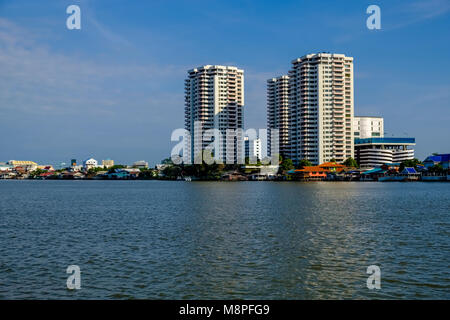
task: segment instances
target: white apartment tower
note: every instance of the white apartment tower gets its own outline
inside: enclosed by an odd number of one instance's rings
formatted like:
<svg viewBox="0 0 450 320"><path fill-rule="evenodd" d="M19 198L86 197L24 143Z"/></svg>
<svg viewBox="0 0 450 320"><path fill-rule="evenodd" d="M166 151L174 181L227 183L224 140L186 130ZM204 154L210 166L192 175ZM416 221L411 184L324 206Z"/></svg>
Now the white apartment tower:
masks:
<svg viewBox="0 0 450 320"><path fill-rule="evenodd" d="M268 139L267 137L268 145L268 151L271 150L271 129L278 129L279 145L279 152L284 157L288 156L289 138L289 77L285 75L277 78L274 78L267 80L267 117Z"/></svg>
<svg viewBox="0 0 450 320"><path fill-rule="evenodd" d="M320 53L316 54L309 54L292 61L292 67L289 73L289 143L290 157L295 163L305 158L315 164L319 164L334 159L338 162L343 162L349 157L354 157L353 124L354 105L353 58L341 54Z"/></svg>
<svg viewBox="0 0 450 320"><path fill-rule="evenodd" d="M204 142L200 145L195 145L194 141L201 133L194 129L194 122L200 122L204 131L210 129L218 129L222 134L222 140L216 157L220 159L225 163L232 157L235 162L238 156L237 143L226 143L226 129L234 129L243 128L244 86L244 71L232 66L207 65L187 71L189 75L185 81L185 127L191 134L191 140L187 150L190 150L189 160L192 164L196 156L212 142ZM235 138L233 142L237 142Z"/></svg>

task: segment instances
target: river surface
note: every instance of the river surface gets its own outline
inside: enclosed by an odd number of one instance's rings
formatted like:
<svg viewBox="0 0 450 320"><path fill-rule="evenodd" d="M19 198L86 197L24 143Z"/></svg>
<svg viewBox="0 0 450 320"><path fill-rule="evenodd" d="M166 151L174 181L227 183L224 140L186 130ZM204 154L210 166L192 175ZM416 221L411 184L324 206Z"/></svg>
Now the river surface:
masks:
<svg viewBox="0 0 450 320"><path fill-rule="evenodd" d="M0 299L404 299L450 299L450 183L428 183L320 182L314 183L278 182L180 182L158 181L0 181ZM81 290L67 290L68 265L79 265L81 272ZM367 289L367 267L377 265L381 271L381 289Z"/></svg>

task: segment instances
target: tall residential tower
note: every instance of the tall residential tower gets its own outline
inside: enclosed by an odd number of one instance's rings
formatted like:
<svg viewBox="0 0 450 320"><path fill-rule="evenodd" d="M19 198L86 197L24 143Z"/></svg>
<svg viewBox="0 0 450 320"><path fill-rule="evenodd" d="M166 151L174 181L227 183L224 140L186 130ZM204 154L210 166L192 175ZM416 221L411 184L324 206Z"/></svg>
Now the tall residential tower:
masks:
<svg viewBox="0 0 450 320"><path fill-rule="evenodd" d="M271 132L274 128L278 130L279 142L279 152L284 157L288 156L289 150L289 96L289 77L285 75L277 78L274 78L267 80L267 108L268 150L271 150Z"/></svg>
<svg viewBox="0 0 450 320"><path fill-rule="evenodd" d="M309 54L292 61L292 67L289 73L289 142L290 158L296 163L304 158L315 164L319 164L334 159L338 162L342 162L349 157L354 157L353 125L354 103L353 74L353 58L341 54L320 53L316 54Z"/></svg>
<svg viewBox="0 0 450 320"><path fill-rule="evenodd" d="M222 139L219 150L215 156L225 162L232 160L236 161L238 154L236 143L226 143L226 129L234 129L243 128L244 86L244 71L235 67L229 66L207 65L187 71L189 75L185 81L185 129L189 130L192 136L188 146L190 151L189 160L193 163L196 156L212 142L204 142L200 145L195 146L194 141L201 132L195 132L194 127L194 122L200 122L204 131L210 129L218 129L222 135Z"/></svg>

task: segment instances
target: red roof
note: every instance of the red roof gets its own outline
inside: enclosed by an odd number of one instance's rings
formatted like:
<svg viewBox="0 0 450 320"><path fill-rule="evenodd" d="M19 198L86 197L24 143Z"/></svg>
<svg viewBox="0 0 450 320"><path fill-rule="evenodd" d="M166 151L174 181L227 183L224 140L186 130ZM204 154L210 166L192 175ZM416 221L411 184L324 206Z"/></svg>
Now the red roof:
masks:
<svg viewBox="0 0 450 320"><path fill-rule="evenodd" d="M53 175L53 173L47 172L48 173L43 173L38 176L44 177L48 176Z"/></svg>

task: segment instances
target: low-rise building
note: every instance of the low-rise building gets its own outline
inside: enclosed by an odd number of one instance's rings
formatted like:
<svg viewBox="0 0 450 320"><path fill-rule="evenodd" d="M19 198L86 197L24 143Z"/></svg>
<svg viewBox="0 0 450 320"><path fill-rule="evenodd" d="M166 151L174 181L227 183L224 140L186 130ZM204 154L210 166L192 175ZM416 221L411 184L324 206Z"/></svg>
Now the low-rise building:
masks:
<svg viewBox="0 0 450 320"><path fill-rule="evenodd" d="M114 166L114 160L107 158L109 159L103 160L102 161L102 167L104 167L109 168Z"/></svg>
<svg viewBox="0 0 450 320"><path fill-rule="evenodd" d="M359 171L356 173L355 169L335 162L326 162L316 166L305 166L301 169L291 170L288 173L293 180L311 181L324 180L351 180L358 176L359 178Z"/></svg>
<svg viewBox="0 0 450 320"><path fill-rule="evenodd" d="M109 179L136 179L141 171L138 169L128 169L122 168L124 169L114 169L109 171L102 174L100 175L104 178Z"/></svg>
<svg viewBox="0 0 450 320"><path fill-rule="evenodd" d="M90 159L86 159L83 163L83 166L85 170L87 170L98 167L98 163L97 160L96 160L92 158L88 158Z"/></svg>
<svg viewBox="0 0 450 320"><path fill-rule="evenodd" d="M147 162L143 160L139 160L141 161L137 161L133 163L133 167L136 168L142 169L146 169L150 166L148 166L148 162Z"/></svg>
<svg viewBox="0 0 450 320"><path fill-rule="evenodd" d="M360 167L367 168L371 168L378 167L386 163L395 163L414 159L414 149L410 149L410 147L415 145L415 138L363 138L365 139L356 138L354 143L355 149L355 158Z"/></svg>
<svg viewBox="0 0 450 320"><path fill-rule="evenodd" d="M277 165L246 165L242 167L242 168L245 173L250 174L261 176L264 176L270 179L276 176L280 167Z"/></svg>
<svg viewBox="0 0 450 320"><path fill-rule="evenodd" d="M13 167L13 166L3 162L0 162L0 172L8 172L12 171Z"/></svg>
<svg viewBox="0 0 450 320"><path fill-rule="evenodd" d="M327 178L327 174L329 171L319 166L306 166L301 169L293 170L292 174L293 180L312 181L318 181L323 180Z"/></svg>
<svg viewBox="0 0 450 320"><path fill-rule="evenodd" d="M450 167L450 154L435 154L426 158L423 163L426 168L430 168L434 166L439 164L440 165L445 169L449 169Z"/></svg>
<svg viewBox="0 0 450 320"><path fill-rule="evenodd" d="M38 164L37 163L32 161L14 160L11 160L7 163L10 165L14 168L20 167L21 168L26 171L33 171L37 169L38 168Z"/></svg>

